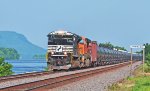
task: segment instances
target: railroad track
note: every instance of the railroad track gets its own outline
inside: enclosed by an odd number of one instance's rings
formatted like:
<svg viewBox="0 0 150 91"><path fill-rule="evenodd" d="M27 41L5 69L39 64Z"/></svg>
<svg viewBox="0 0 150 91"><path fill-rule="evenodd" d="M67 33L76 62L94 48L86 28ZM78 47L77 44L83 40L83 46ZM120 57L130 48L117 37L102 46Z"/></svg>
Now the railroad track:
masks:
<svg viewBox="0 0 150 91"><path fill-rule="evenodd" d="M20 79L32 77L37 76L46 75L54 73L52 72L45 71L41 72L35 72L22 74L14 75L8 76L0 77L0 83L12 80Z"/></svg>
<svg viewBox="0 0 150 91"><path fill-rule="evenodd" d="M101 73L110 71L120 68L124 66L126 66L130 64L130 62L125 62L127 63L116 64L115 66L113 65L108 67L97 69L95 69L83 72L70 74L65 75L57 77L51 78L46 79L33 82L21 84L19 85L8 87L0 89L0 91L21 91L19 90L24 91L47 91L49 89L55 88L63 85L71 83L77 81L87 78L91 77L95 75L97 75Z"/></svg>

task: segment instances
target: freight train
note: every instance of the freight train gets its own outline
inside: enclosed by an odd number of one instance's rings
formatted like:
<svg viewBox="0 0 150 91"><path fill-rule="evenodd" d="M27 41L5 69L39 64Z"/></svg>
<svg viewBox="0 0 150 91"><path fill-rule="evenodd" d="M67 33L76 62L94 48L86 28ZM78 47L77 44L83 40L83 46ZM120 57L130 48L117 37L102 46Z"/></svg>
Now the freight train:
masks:
<svg viewBox="0 0 150 91"><path fill-rule="evenodd" d="M77 34L62 30L60 30L51 32L47 35L48 37L48 42L47 61L47 65L50 71L51 70L59 70L63 69L67 70L71 68L80 68L85 67L98 66L111 64L115 64L123 62L126 62L130 60L130 53L126 51L112 49L104 47L98 45L96 41L92 41L89 39L85 37L77 35ZM140 54L133 54L133 60L142 60L142 55Z"/></svg>

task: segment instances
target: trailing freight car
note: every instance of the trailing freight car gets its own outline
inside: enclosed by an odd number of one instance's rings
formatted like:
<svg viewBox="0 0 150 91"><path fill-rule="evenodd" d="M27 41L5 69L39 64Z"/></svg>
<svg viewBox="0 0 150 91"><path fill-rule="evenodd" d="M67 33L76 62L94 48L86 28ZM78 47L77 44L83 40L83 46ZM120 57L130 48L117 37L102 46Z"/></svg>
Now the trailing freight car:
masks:
<svg viewBox="0 0 150 91"><path fill-rule="evenodd" d="M105 65L118 63L131 60L130 59L130 53L123 51L119 51L104 47L100 47L98 46L96 41L92 41L89 39L85 37L66 31L62 30L57 30L59 31L54 31L49 33L48 36L48 44L47 59L47 63L49 70L58 70L63 69L78 68L94 66ZM138 54L134 54L133 57L134 60L141 60L141 58L142 56Z"/></svg>

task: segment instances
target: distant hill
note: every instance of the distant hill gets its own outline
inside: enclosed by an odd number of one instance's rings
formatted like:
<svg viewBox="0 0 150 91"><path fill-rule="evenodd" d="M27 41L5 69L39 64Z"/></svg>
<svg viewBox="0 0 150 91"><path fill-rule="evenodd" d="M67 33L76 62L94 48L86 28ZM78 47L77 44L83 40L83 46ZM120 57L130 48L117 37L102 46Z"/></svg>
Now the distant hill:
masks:
<svg viewBox="0 0 150 91"><path fill-rule="evenodd" d="M41 55L46 54L46 50L33 44L27 40L25 36L21 34L15 33L17 32L7 31L0 31L0 47L9 48L13 48L17 50L21 57L21 59L32 59L34 55Z"/></svg>

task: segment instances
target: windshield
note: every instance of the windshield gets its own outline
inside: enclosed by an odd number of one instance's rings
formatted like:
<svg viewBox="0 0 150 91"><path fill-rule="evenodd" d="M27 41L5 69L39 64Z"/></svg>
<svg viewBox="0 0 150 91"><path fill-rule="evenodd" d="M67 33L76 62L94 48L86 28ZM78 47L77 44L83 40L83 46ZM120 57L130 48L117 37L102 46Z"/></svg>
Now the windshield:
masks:
<svg viewBox="0 0 150 91"><path fill-rule="evenodd" d="M54 36L49 36L49 40L48 45L73 45L73 39L71 35L52 35Z"/></svg>

